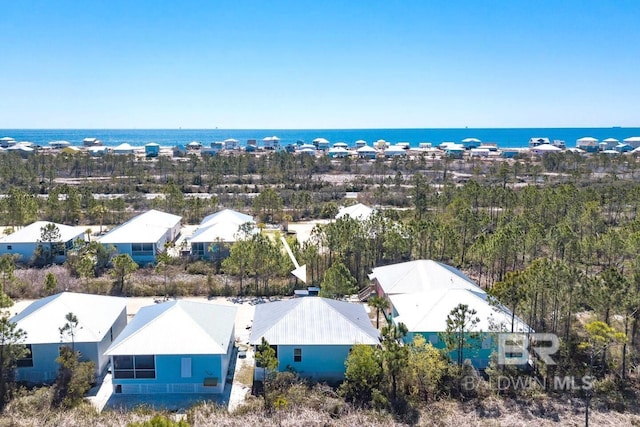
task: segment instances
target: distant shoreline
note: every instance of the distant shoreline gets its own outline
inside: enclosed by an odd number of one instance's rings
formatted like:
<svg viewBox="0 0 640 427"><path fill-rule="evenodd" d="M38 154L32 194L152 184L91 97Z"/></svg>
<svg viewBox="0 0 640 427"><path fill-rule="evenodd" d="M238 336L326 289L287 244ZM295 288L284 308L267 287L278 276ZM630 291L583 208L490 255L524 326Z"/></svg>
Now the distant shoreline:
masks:
<svg viewBox="0 0 640 427"><path fill-rule="evenodd" d="M123 143L142 148L146 143L154 142L163 147L172 147L176 145L185 145L196 140L208 148L211 143L232 138L238 140L240 146L245 146L248 140L254 140L260 145L264 138L278 136L282 147L302 141L310 144L315 138L326 138L332 146L335 142L344 142L352 148L357 140L364 140L370 145L381 138L393 145L400 142L406 142L413 148L419 147L421 143L431 143L434 147L444 142L458 143L467 138L477 138L483 143L495 143L501 149L527 148L530 139L539 137L565 141L567 148L575 147L577 139L584 137L592 137L601 141L608 138L614 138L620 141L630 137L640 136L640 127L615 127L601 128L426 128L372 129L0 129L0 137L10 137L18 141L27 141L44 147L53 141L68 141L74 146L81 146L84 138L93 137L98 138L105 146L112 147Z"/></svg>

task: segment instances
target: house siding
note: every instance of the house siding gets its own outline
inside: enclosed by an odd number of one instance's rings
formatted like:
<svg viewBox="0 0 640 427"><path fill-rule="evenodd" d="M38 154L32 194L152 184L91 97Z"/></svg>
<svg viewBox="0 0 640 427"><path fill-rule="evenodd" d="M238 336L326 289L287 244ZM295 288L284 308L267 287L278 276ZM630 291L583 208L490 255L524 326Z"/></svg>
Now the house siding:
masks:
<svg viewBox="0 0 640 427"><path fill-rule="evenodd" d="M353 345L278 345L278 351L279 371L293 370L302 377L327 380L340 380L344 379L345 367L345 362ZM294 361L294 349L299 348L302 350L302 361L298 362Z"/></svg>
<svg viewBox="0 0 640 427"><path fill-rule="evenodd" d="M46 247L49 243L34 242L12 243L0 242L0 255L9 254L15 254L19 256L18 261L22 263L29 263L33 260L34 254L37 248L41 244ZM84 233L80 233L79 235L65 242L59 242L64 245L66 254L66 249L70 247L77 238L83 238ZM60 264L65 262L66 258L66 255L58 255L53 258L54 263Z"/></svg>
<svg viewBox="0 0 640 427"><path fill-rule="evenodd" d="M96 371L97 375L102 374L108 365L110 358L104 354L108 348L125 327L127 323L127 319L126 308L124 308L110 329L105 335L101 342L98 345L97 356Z"/></svg>
<svg viewBox="0 0 640 427"><path fill-rule="evenodd" d="M226 371L223 375L223 357L219 355L157 355L155 359L156 379L113 379L114 393L119 391L123 394L153 394L176 393L223 393L226 377ZM182 358L191 358L191 377L182 377ZM204 378L217 378L217 386L204 386Z"/></svg>
<svg viewBox="0 0 640 427"><path fill-rule="evenodd" d="M497 345L493 338L492 333L480 332L480 336L472 348L463 349L463 360L469 359L475 368L480 369L484 369L488 367L492 353L497 350ZM405 343L411 343L416 335L421 335L436 348L443 349L446 347L445 343L440 337L440 332L409 332L404 339ZM457 349L448 354L450 360L455 364L457 360Z"/></svg>
<svg viewBox="0 0 640 427"><path fill-rule="evenodd" d="M57 375L59 366L56 360L59 356L59 348L62 346L71 346L71 342L58 342L60 343L32 344L32 349L33 367L23 367L17 368L17 379L31 384L42 384L53 383ZM98 369L99 360L97 343L91 342L74 343L74 349L81 353L80 361L93 361L96 365L96 376L101 372Z"/></svg>

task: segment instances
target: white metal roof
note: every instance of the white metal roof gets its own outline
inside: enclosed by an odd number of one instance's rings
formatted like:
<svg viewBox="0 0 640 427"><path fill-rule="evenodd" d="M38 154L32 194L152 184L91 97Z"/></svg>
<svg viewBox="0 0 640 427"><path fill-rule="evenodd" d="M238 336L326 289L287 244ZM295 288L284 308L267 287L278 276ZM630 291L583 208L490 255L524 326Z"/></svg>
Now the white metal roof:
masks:
<svg viewBox="0 0 640 427"><path fill-rule="evenodd" d="M207 216L200 222L200 227L210 226L216 223L225 223L232 224L241 225L248 222L255 223L254 217L229 209L225 209L220 211L213 214Z"/></svg>
<svg viewBox="0 0 640 427"><path fill-rule="evenodd" d="M352 218L356 219L365 220L369 218L374 211L373 209L361 203L359 203L348 207L344 207L340 209L335 218L338 219L348 215Z"/></svg>
<svg viewBox="0 0 640 427"><path fill-rule="evenodd" d="M583 142L598 142L598 139L591 137L584 137L577 139L577 141L578 143Z"/></svg>
<svg viewBox="0 0 640 427"><path fill-rule="evenodd" d="M238 239L236 238L240 228L241 224L222 222L212 223L203 227L199 227L193 235L188 239L192 243L211 243L219 240L223 242L234 242ZM258 230L255 226L252 230L252 234L258 232Z"/></svg>
<svg viewBox="0 0 640 427"><path fill-rule="evenodd" d="M640 142L640 137L638 136L634 136L636 137L630 137L623 140L623 142Z"/></svg>
<svg viewBox="0 0 640 427"><path fill-rule="evenodd" d="M620 142L617 139L613 138L607 138L602 141L603 142L608 142L606 143L612 142L610 143L616 142Z"/></svg>
<svg viewBox="0 0 640 427"><path fill-rule="evenodd" d="M403 322L411 332L446 332L446 320L452 310L460 304L464 304L476 311L475 317L480 318L473 331L511 331L511 312L504 307L491 305L488 301L486 294L474 292L464 289L437 289L427 292L397 295L390 295L390 300L399 315L393 319L397 323ZM530 329L520 318L514 317L514 332L524 332Z"/></svg>
<svg viewBox="0 0 640 427"><path fill-rule="evenodd" d="M562 149L558 147L548 144L545 143L534 147L529 148L533 152L551 152L562 151Z"/></svg>
<svg viewBox="0 0 640 427"><path fill-rule="evenodd" d="M44 221L38 221L18 230L11 234L0 239L0 242L5 243L35 243L41 240L41 229L48 224L54 224L60 232L61 237L60 242L66 242L81 237L86 229L86 227L75 227Z"/></svg>
<svg viewBox="0 0 640 427"><path fill-rule="evenodd" d="M114 151L119 151L123 150L132 151L136 148L127 143L123 143L113 148Z"/></svg>
<svg viewBox="0 0 640 427"><path fill-rule="evenodd" d="M27 333L25 343L32 344L58 343L72 341L67 337L61 338L59 329L67 323L65 316L70 312L76 315L79 322L75 334L75 342L100 342L110 330L116 320L126 308L126 298L68 292L64 292L35 301L10 320Z"/></svg>
<svg viewBox="0 0 640 427"><path fill-rule="evenodd" d="M166 302L150 306L142 307L107 350L104 355L151 355L206 354L226 354L233 333L237 308L233 306L219 305L203 302L183 301Z"/></svg>
<svg viewBox="0 0 640 427"><path fill-rule="evenodd" d="M374 153L378 151L374 148L367 145L365 145L355 150L359 153Z"/></svg>
<svg viewBox="0 0 640 427"><path fill-rule="evenodd" d="M113 229L105 235L99 238L99 242L103 244L130 243L156 243L169 229L174 227L180 223L182 217L175 215L155 210L150 210L135 217Z"/></svg>
<svg viewBox="0 0 640 427"><path fill-rule="evenodd" d="M260 344L263 336L271 345L345 345L362 344L375 345L379 343L379 333L373 326L362 304L346 302L316 297L303 297L257 305L249 344Z"/></svg>
<svg viewBox="0 0 640 427"><path fill-rule="evenodd" d="M386 295L426 292L441 289L466 289L481 293L485 292L460 271L450 266L431 260L416 260L407 262L373 268L370 278L377 280Z"/></svg>

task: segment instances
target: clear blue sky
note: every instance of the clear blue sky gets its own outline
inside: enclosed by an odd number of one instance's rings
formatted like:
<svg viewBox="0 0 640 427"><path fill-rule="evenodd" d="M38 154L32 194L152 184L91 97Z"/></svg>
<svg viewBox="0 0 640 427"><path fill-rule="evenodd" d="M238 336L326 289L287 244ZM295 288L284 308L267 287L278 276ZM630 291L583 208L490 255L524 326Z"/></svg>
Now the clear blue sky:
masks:
<svg viewBox="0 0 640 427"><path fill-rule="evenodd" d="M559 127L640 126L640 0L506 0L484 1L415 0L261 1L226 0L178 1L142 0L0 0L0 128L318 128L475 127Z"/></svg>

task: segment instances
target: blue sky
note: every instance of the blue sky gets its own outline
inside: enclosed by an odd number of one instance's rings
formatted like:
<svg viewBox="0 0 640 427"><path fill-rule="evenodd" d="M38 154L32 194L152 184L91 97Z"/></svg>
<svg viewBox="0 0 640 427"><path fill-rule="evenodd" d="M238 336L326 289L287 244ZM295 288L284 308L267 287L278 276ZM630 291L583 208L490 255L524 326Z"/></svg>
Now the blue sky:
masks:
<svg viewBox="0 0 640 427"><path fill-rule="evenodd" d="M449 1L443 0L283 1L205 0L201 1L119 0L0 0L0 128L319 128L558 127L640 126L640 1L634 0L541 0Z"/></svg>

